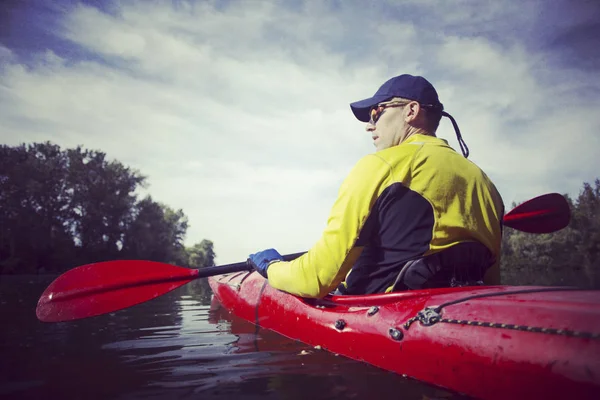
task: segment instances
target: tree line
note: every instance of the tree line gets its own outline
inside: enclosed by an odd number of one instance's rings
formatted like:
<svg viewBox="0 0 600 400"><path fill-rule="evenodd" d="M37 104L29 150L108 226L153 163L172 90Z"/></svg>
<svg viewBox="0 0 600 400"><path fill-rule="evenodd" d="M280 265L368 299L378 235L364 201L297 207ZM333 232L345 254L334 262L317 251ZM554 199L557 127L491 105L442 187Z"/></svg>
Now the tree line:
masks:
<svg viewBox="0 0 600 400"><path fill-rule="evenodd" d="M146 177L117 161L107 159L105 153L80 147L63 150L57 145L47 142L10 147L3 144L0 148L0 274L58 273L82 264L117 259L145 259L196 268L213 265L215 256L212 242L206 239L188 248L183 244L188 226L188 220L182 209L176 210L155 201L149 196L139 199L135 190L146 185ZM600 180L596 179L594 184L584 183L579 195L575 200L565 195L570 206L572 218L569 227L551 234L528 234L504 227L501 270L503 284L524 285L569 285L590 288L600 288Z"/></svg>
<svg viewBox="0 0 600 400"><path fill-rule="evenodd" d="M215 257L212 241L204 240L187 249L183 244L188 226L188 219L181 209L177 210L155 201L149 196L139 199L136 190L146 186L146 177L117 161L108 160L105 153L79 147L63 150L57 145L47 142L10 147L6 145L0 146L0 274L59 273L82 264L118 259L140 259L164 262L195 268L212 265Z"/></svg>
<svg viewBox="0 0 600 400"><path fill-rule="evenodd" d="M529 285L551 285L574 286L585 288L600 288L600 180L596 179L594 183L584 183L577 198L573 200L570 196L565 195L571 211L571 220L569 225L560 231L549 234L531 234L505 228L503 234L501 270L501 283L506 284Z"/></svg>

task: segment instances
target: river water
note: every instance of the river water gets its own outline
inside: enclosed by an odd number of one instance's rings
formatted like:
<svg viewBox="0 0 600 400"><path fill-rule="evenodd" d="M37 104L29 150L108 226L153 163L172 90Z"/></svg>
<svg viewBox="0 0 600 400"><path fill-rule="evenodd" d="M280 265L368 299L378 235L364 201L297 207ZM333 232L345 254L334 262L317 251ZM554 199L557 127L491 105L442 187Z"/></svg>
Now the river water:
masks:
<svg viewBox="0 0 600 400"><path fill-rule="evenodd" d="M54 277L22 276L0 276L0 399L291 399L420 399L458 399L463 397L370 366L322 351L265 330L256 331L254 325L230 315L207 291L203 282L193 282L157 299L111 314L65 323L42 323L35 317L35 307L39 296Z"/></svg>

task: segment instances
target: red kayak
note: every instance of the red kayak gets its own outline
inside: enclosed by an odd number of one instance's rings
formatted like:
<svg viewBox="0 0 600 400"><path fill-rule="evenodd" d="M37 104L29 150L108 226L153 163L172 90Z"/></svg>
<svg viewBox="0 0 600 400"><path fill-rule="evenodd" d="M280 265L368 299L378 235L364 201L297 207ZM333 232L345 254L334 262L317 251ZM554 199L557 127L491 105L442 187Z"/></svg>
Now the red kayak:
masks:
<svg viewBox="0 0 600 400"><path fill-rule="evenodd" d="M458 393L482 399L553 398L600 398L600 291L556 287L532 287L498 286L434 289L359 296L329 296L320 300L300 298L272 288L258 273L241 272L209 278L210 285L219 301L234 314L259 326L311 345Z"/></svg>

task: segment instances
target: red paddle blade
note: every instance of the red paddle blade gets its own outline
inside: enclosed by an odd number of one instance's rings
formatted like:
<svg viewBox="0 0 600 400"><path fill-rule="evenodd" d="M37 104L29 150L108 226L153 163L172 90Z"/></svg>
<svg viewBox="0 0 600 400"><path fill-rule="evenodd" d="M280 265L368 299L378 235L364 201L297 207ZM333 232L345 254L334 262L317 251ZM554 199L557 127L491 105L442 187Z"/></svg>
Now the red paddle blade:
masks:
<svg viewBox="0 0 600 400"><path fill-rule="evenodd" d="M157 262L136 260L121 260L90 264L71 269L60 276L49 285L40 297L36 310L36 314L39 320L46 322L60 322L95 316L115 311L147 301L162 295L196 278L199 270L190 269Z"/></svg>
<svg viewBox="0 0 600 400"><path fill-rule="evenodd" d="M571 215L569 206L564 196L557 193L551 193L536 197L516 207L504 216L503 221L504 225L521 231L532 233L548 233L557 231L564 228L569 224Z"/></svg>

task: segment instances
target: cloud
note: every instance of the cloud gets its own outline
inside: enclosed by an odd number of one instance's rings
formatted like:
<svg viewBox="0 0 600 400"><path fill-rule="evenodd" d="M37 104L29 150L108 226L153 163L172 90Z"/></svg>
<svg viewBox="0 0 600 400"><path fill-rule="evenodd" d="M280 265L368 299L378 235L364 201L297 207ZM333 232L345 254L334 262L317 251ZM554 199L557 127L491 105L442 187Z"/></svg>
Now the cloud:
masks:
<svg viewBox="0 0 600 400"><path fill-rule="evenodd" d="M11 50L4 46L0 45L0 63L1 61L3 65L10 62L11 61L13 56Z"/></svg>
<svg viewBox="0 0 600 400"><path fill-rule="evenodd" d="M430 2L250 2L137 2L113 2L103 10L82 3L55 10L56 21L44 28L52 34L44 49L0 46L0 138L5 144L50 140L64 147L79 145L100 150L147 175L150 195L174 208L182 208L189 217L188 245L207 237L215 242L219 263L240 261L253 251L276 246L282 253L304 251L318 239L340 184L356 161L374 149L363 125L354 119L347 104L372 95L381 83L399 73L423 74L434 83L447 110L457 119L474 160L496 181L507 205L549 191L577 193L583 182L597 177L600 118L595 114L600 102L593 68L563 64L555 46L546 43L537 18L544 5L535 1L513 8L491 3L466 2L460 7ZM444 119L438 133L458 149L451 124ZM567 33L586 21L579 15L561 28L571 41L583 40Z"/></svg>

